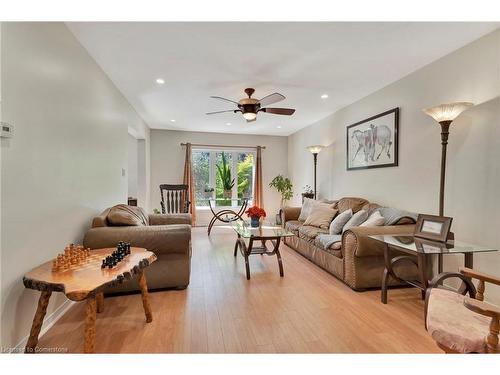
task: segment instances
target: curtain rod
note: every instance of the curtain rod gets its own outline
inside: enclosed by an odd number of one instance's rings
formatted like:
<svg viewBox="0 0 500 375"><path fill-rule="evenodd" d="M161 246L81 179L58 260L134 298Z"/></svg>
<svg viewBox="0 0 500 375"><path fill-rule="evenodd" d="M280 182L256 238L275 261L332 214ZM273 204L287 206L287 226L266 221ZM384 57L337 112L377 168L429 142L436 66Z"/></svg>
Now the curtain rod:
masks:
<svg viewBox="0 0 500 375"><path fill-rule="evenodd" d="M201 147L220 148L234 148L251 149L255 149L259 146L247 146L219 145L199 144L192 143L191 146L197 147ZM188 143L182 143L179 145L184 146L188 145L186 144ZM265 146L261 146L260 145L261 149L266 149L266 147Z"/></svg>

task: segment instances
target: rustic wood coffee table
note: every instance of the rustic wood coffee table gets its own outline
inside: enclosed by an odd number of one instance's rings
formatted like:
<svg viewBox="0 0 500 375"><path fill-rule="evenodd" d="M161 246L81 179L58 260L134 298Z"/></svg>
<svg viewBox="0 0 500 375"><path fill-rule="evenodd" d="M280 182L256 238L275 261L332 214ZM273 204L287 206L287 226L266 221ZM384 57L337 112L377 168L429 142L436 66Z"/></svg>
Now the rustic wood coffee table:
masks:
<svg viewBox="0 0 500 375"><path fill-rule="evenodd" d="M146 319L148 323L152 321L152 314L148 296L148 291L144 269L157 259L155 254L142 248L132 248L129 255L111 269L101 269L102 259L111 254L116 249L110 248L92 250L90 256L81 264L71 265L68 270L52 272L52 261L43 264L27 273L23 279L25 287L41 291L41 294L28 341L25 349L25 353L34 353L38 342L38 338L51 294L55 292L63 292L67 298L73 301L80 301L87 300L85 326L84 353L94 353L95 330L96 312L101 312L103 308L103 290L108 287L123 283L137 275L141 290L143 306L145 311Z"/></svg>
<svg viewBox="0 0 500 375"><path fill-rule="evenodd" d="M277 226L262 225L257 228L251 227L248 222L242 220L238 220L232 223L233 230L237 233L237 238L234 249L234 256L236 256L239 247L241 253L245 260L246 272L246 276L247 280L250 280L250 276L249 255L258 254L271 256L276 255L278 263L280 275L283 278L284 274L281 256L279 249L281 238L284 237L293 236L294 234L281 227ZM254 246L254 241L260 241L262 246ZM267 247L266 243L268 240L273 246L271 249ZM245 238L249 240L248 247L245 241Z"/></svg>

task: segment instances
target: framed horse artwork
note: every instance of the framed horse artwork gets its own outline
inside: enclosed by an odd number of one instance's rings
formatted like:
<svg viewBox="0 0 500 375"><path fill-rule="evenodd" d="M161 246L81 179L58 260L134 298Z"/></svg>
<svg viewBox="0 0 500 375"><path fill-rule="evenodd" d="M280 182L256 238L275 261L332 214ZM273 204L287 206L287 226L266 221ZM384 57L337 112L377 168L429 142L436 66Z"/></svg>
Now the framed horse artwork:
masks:
<svg viewBox="0 0 500 375"><path fill-rule="evenodd" d="M398 146L399 124L399 108L395 108L358 122L347 127L347 145L346 166L347 170L351 170L398 166Z"/></svg>

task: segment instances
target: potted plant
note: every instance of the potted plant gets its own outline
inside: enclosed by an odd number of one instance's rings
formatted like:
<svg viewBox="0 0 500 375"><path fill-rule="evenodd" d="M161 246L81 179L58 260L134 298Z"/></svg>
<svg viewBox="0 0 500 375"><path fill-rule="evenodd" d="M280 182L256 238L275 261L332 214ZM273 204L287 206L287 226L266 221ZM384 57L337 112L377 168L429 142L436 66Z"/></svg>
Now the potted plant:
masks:
<svg viewBox="0 0 500 375"><path fill-rule="evenodd" d="M206 199L212 198L214 190L214 188L207 186L204 189L204 194Z"/></svg>
<svg viewBox="0 0 500 375"><path fill-rule="evenodd" d="M293 195L293 189L292 191L293 186L289 178L278 175L273 179L269 185L270 187L274 187L281 195L281 199L280 206L282 209L285 203L285 202L291 199Z"/></svg>
<svg viewBox="0 0 500 375"><path fill-rule="evenodd" d="M293 186L289 178L278 175L273 179L269 185L270 187L274 187L281 195L280 210L276 215L276 224L281 225L281 211L285 204L285 202L291 199L293 195Z"/></svg>
<svg viewBox="0 0 500 375"><path fill-rule="evenodd" d="M306 185L304 188L304 192L300 195L302 195L302 201L303 203L305 197L306 198L314 199L314 192L310 185Z"/></svg>
<svg viewBox="0 0 500 375"><path fill-rule="evenodd" d="M260 218L262 217L266 217L266 213L264 209L260 208L257 206L253 206L246 210L246 212L247 216L251 218L251 227L259 227L260 223Z"/></svg>
<svg viewBox="0 0 500 375"><path fill-rule="evenodd" d="M232 189L234 185L234 179L231 174L231 167L227 161L226 153L222 152L221 157L221 163L217 165L218 174L222 184L223 192L223 197L230 199L232 196Z"/></svg>

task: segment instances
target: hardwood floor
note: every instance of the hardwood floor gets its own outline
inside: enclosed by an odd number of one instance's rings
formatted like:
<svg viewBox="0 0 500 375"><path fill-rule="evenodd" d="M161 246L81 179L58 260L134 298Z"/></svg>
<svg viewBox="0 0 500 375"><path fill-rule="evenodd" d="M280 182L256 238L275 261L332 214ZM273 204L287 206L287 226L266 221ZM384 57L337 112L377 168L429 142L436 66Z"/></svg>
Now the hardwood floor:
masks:
<svg viewBox="0 0 500 375"><path fill-rule="evenodd" d="M423 303L420 299L420 291L413 289L389 290L389 305L380 304L380 291L355 292L283 244L281 249L284 265L285 277L280 279L276 257L256 256L251 257L251 280L246 281L244 262L241 256L233 257L235 235L230 228L215 227L209 239L204 228L193 228L193 250L191 283L186 290L154 292L149 294L153 313L153 322L146 325L140 294L106 298L103 311L96 320L96 353L327 353L442 353L424 330ZM83 352L83 325L86 304L80 303L69 310L39 341L40 347L67 347L70 352Z"/></svg>

